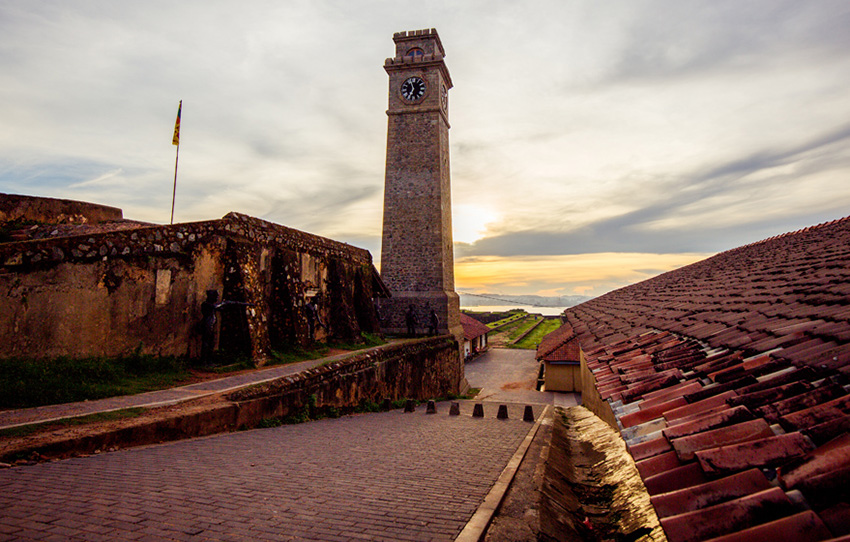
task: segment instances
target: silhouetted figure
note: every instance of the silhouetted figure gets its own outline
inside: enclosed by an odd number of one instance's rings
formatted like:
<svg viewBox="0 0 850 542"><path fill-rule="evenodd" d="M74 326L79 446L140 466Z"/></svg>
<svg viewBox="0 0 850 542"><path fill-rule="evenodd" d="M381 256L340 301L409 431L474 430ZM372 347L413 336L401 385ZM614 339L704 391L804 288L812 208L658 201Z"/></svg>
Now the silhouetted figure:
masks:
<svg viewBox="0 0 850 542"><path fill-rule="evenodd" d="M383 324L383 317L380 304L377 299L373 299L373 306L375 313L375 315L379 324Z"/></svg>
<svg viewBox="0 0 850 542"><path fill-rule="evenodd" d="M311 298L306 307L306 312L308 323L310 341L315 340L315 331L317 325L326 328L320 317L316 303L315 298Z"/></svg>
<svg viewBox="0 0 850 542"><path fill-rule="evenodd" d="M201 361L204 366L209 366L212 362L213 353L215 344L216 321L217 323L216 312L224 307L234 305L245 306L249 306L249 303L233 301L226 301L218 302L218 294L217 290L207 290L207 299L201 304L202 324L202 332Z"/></svg>
<svg viewBox="0 0 850 542"><path fill-rule="evenodd" d="M417 320L414 307L413 305L410 305L406 313L405 318L407 329L407 334L411 337L415 337L416 333L415 329L417 324Z"/></svg>
<svg viewBox="0 0 850 542"><path fill-rule="evenodd" d="M439 319L434 309L431 308L429 316L429 336L436 336L438 331L439 325Z"/></svg>

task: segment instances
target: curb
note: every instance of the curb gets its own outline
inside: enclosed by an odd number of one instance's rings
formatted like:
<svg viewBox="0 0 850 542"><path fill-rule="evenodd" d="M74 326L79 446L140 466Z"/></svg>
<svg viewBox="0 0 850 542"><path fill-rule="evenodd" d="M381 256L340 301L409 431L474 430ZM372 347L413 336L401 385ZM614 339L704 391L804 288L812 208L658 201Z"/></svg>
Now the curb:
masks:
<svg viewBox="0 0 850 542"><path fill-rule="evenodd" d="M544 419L549 416L552 410L552 405L547 405L516 451L513 455L482 503L477 509L454 542L478 542L482 540L492 520L499 508L522 462Z"/></svg>

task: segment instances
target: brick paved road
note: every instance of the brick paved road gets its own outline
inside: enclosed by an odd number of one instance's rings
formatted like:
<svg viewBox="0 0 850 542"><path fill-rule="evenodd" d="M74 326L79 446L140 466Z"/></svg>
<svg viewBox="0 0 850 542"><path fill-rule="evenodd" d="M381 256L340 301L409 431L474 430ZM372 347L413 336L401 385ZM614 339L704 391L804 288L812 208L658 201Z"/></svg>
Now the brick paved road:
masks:
<svg viewBox="0 0 850 542"><path fill-rule="evenodd" d="M470 386L482 389L477 396L477 400L493 401L539 403L553 404L562 407L580 405L580 394L570 393L541 392L536 390L539 363L535 360L535 350L492 348L465 365L465 374Z"/></svg>
<svg viewBox="0 0 850 542"><path fill-rule="evenodd" d="M0 471L0 540L110 540L451 540L461 531L533 424L521 421L522 406L510 406L510 420L495 420L497 404L485 403L485 418L471 418L472 402L463 402L461 416L448 416L448 403L441 403L437 415L425 415L423 405L414 413L393 412L353 416L298 425L241 432ZM544 407L536 405L534 414L539 415Z"/></svg>

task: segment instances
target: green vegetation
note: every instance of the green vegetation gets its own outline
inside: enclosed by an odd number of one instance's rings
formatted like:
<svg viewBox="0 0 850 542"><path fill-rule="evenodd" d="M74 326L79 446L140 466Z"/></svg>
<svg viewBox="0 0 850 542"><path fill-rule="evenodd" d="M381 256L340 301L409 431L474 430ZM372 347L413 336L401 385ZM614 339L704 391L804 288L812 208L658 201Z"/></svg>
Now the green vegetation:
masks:
<svg viewBox="0 0 850 542"><path fill-rule="evenodd" d="M169 356L162 357L142 354L140 346L134 354L118 358L78 358L62 357L51 359L36 359L20 358L0 360L0 408L24 408L134 394L174 387L192 378L187 359ZM273 352L269 365L287 364L328 356L331 349L356 351L386 343L380 337L364 333L360 343L318 343L309 348L295 346L282 351ZM222 374L254 368L252 360L246 355L235 356L217 352L213 361L217 366L207 370Z"/></svg>
<svg viewBox="0 0 850 542"><path fill-rule="evenodd" d="M543 316L530 316L527 318L520 321L515 325L509 326L507 333L507 338L508 342L512 342L521 336L543 319Z"/></svg>
<svg viewBox="0 0 850 542"><path fill-rule="evenodd" d="M287 345L281 349L272 351L272 357L265 366L286 365L328 356L331 349L356 351L381 345L387 343L377 335L364 333L361 336L362 342L357 343L347 342L316 343L306 348L299 345ZM227 373L254 368L252 360L244 356L235 362L230 358L217 353L216 360L218 366L209 370L218 373Z"/></svg>
<svg viewBox="0 0 850 542"><path fill-rule="evenodd" d="M536 328L520 341L509 346L510 348L531 349L536 349L538 345L544 336L559 328L561 325L560 319L546 319Z"/></svg>
<svg viewBox="0 0 850 542"><path fill-rule="evenodd" d="M9 437L22 437L48 429L52 430L65 427L101 422L135 418L140 416L148 410L144 408L129 408L115 411L97 413L84 416L69 418L65 418L48 422L29 424L0 430L0 438Z"/></svg>
<svg viewBox="0 0 850 542"><path fill-rule="evenodd" d="M512 311L511 315L486 325L491 329L494 329L500 326L523 319L529 316L524 310L520 309L515 312Z"/></svg>
<svg viewBox="0 0 850 542"><path fill-rule="evenodd" d="M188 379L191 375L183 359L174 357L161 357L140 354L138 350L134 354L120 358L73 358L65 357L43 360L20 358L0 360L0 408L22 408L132 394L170 387Z"/></svg>

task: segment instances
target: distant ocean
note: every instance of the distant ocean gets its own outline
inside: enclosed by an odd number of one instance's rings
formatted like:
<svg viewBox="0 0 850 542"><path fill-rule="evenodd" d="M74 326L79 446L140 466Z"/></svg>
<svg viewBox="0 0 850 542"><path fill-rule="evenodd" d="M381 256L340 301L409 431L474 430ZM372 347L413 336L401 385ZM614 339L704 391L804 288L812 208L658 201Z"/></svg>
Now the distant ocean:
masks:
<svg viewBox="0 0 850 542"><path fill-rule="evenodd" d="M463 309L478 312L499 312L514 309L522 309L531 314L541 314L545 316L555 316L560 314L568 307L541 307L521 304L501 305L487 305L465 306L462 303L460 309Z"/></svg>

